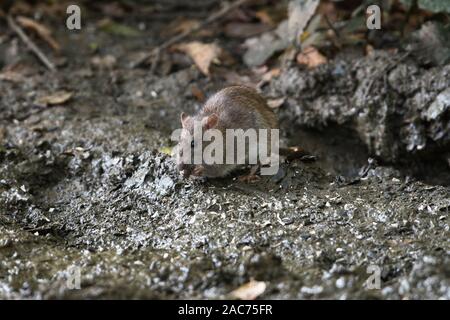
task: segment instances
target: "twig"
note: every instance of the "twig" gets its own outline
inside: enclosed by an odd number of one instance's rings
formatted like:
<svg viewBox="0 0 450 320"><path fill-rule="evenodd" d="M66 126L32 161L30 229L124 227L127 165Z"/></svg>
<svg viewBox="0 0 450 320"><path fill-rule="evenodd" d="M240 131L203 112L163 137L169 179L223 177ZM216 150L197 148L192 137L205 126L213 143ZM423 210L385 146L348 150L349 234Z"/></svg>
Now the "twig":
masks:
<svg viewBox="0 0 450 320"><path fill-rule="evenodd" d="M7 17L8 24L11 29L17 34L26 45L38 58L49 70L53 71L57 70L55 66L47 57L34 43L25 33L23 30L15 21L9 14Z"/></svg>
<svg viewBox="0 0 450 320"><path fill-rule="evenodd" d="M339 32L332 23L329 19L327 15L325 13L324 18L325 16L325 20L329 28L333 31L337 38L340 38L340 34Z"/></svg>
<svg viewBox="0 0 450 320"><path fill-rule="evenodd" d="M133 68L137 67L141 65L151 58L156 57L155 59L159 59L159 55L161 51L182 40L191 34L203 28L216 20L221 18L234 9L244 4L250 0L238 0L229 5L226 5L218 11L212 14L206 19L197 25L190 29L176 35L164 42L149 53L140 59L132 65ZM156 63L152 63L153 66ZM151 67L154 69L154 66Z"/></svg>
<svg viewBox="0 0 450 320"><path fill-rule="evenodd" d="M405 21L404 21L402 26L401 29L401 35L404 36L409 22L414 11L416 11L417 7L417 0L413 0L410 4L410 5L406 13Z"/></svg>

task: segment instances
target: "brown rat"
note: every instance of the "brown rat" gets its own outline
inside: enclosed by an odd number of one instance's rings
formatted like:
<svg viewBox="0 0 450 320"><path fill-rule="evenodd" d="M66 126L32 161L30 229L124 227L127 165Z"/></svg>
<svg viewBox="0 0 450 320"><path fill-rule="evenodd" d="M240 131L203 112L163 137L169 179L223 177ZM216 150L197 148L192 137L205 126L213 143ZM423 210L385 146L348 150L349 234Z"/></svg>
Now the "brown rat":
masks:
<svg viewBox="0 0 450 320"><path fill-rule="evenodd" d="M239 166L235 164L192 164L184 158L182 150L189 148L193 150L196 143L192 137L194 136L194 123L200 123L203 131L210 129L217 129L225 136L225 129L278 129L278 120L276 115L261 96L253 89L243 86L231 86L221 90L209 98L201 110L195 116L189 116L184 113L181 114L181 122L184 129L180 138L176 155L178 169L183 172L186 177L191 175L205 177L224 177ZM268 144L267 149L270 154L270 133L267 142ZM208 144L204 142L202 144L203 150ZM246 151L248 154L248 147Z"/></svg>

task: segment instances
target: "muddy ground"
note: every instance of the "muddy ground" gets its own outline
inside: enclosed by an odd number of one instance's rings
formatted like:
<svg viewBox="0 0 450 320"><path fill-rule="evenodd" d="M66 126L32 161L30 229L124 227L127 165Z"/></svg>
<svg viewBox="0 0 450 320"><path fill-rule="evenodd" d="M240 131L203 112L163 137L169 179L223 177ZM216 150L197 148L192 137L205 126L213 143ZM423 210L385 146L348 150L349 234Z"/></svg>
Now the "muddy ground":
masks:
<svg viewBox="0 0 450 320"><path fill-rule="evenodd" d="M206 79L194 66L171 71L168 75L150 74L147 68L130 69L135 53L158 42L158 36L170 17L149 20L143 35L134 38L118 37L101 31L89 20L82 32L54 31L65 49L58 73L47 72L1 22L0 62L5 65L19 60L27 66L27 76L20 82L0 81L0 298L228 298L230 292L252 279L267 282L267 290L259 297L269 299L356 299L365 298L398 299L450 299L449 193L448 140L450 66L428 67L409 57L386 71L387 77L374 76L370 91L363 94L372 71L396 58L381 52L369 57L345 51L328 64L311 71L287 64L280 77L262 89L266 97L288 97L279 111L284 145L302 145L318 157L316 162L295 161L283 164L278 174L251 185L240 182L234 177L205 181L182 180L170 156L162 152L171 146L170 132L178 126L179 112L196 110L201 106L192 93L192 85L199 87L208 95L224 85L222 79ZM74 92L74 97L63 106L41 107L35 105L35 98L62 89ZM91 56L113 55L118 62L112 67L99 67L90 63ZM367 271L370 266L380 267L380 289L369 289L364 282L373 274ZM71 288L70 281L75 269L80 271L80 289ZM431 107L437 99L445 105ZM94 40L99 50L91 51ZM407 121L418 112L415 121Z"/></svg>

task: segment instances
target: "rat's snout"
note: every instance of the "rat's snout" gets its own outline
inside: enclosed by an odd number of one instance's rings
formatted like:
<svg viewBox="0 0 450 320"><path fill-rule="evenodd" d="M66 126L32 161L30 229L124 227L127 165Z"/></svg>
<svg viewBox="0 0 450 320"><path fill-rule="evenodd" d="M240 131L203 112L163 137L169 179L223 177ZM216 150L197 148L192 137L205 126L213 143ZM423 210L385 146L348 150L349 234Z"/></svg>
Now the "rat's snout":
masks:
<svg viewBox="0 0 450 320"><path fill-rule="evenodd" d="M182 172L184 177L189 177L189 174L190 176L192 169L191 171L191 166L186 164L182 162L178 164L178 169L181 173Z"/></svg>
<svg viewBox="0 0 450 320"><path fill-rule="evenodd" d="M178 164L178 169L180 172L185 170L186 168L187 170L187 165L185 163L181 162L179 163Z"/></svg>

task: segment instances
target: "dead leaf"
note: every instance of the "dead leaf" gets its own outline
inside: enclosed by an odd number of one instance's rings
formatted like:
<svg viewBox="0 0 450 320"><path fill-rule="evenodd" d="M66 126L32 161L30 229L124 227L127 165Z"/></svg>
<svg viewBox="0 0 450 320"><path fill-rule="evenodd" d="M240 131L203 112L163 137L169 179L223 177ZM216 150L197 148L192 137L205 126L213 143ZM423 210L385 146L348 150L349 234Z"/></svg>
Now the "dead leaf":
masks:
<svg viewBox="0 0 450 320"><path fill-rule="evenodd" d="M272 78L274 78L278 77L281 73L281 69L279 68L274 68L263 74L262 79L262 80L266 82L270 82Z"/></svg>
<svg viewBox="0 0 450 320"><path fill-rule="evenodd" d="M16 83L22 82L24 79L24 77L19 73L12 70L6 70L0 73L0 80L3 81L7 81L11 82Z"/></svg>
<svg viewBox="0 0 450 320"><path fill-rule="evenodd" d="M324 42L324 37L325 39L326 33L324 32L319 32L319 29L321 25L323 20L321 15L316 15L311 18L311 19L307 27L301 35L300 37L300 41L302 45L302 47L306 47L314 45L318 43L320 44Z"/></svg>
<svg viewBox="0 0 450 320"><path fill-rule="evenodd" d="M266 289L266 283L261 281L256 281L252 279L247 283L235 290L230 293L232 297L243 300L253 300L255 299L263 293Z"/></svg>
<svg viewBox="0 0 450 320"><path fill-rule="evenodd" d="M252 68L252 72L257 75L260 76L261 76L267 72L268 72L269 69L267 65L263 65L261 66Z"/></svg>
<svg viewBox="0 0 450 320"><path fill-rule="evenodd" d="M31 15L35 13L36 12L32 5L27 3L23 1L14 1L14 3L10 9L9 9L8 13L12 15L12 16L25 15Z"/></svg>
<svg viewBox="0 0 450 320"><path fill-rule="evenodd" d="M191 87L191 91L194 97L200 102L206 101L205 100L205 95L202 90L199 89L198 86L194 85Z"/></svg>
<svg viewBox="0 0 450 320"><path fill-rule="evenodd" d="M267 100L267 104L270 108L275 109L276 109L282 106L284 103L286 99L285 97L280 97L282 98L275 99L271 99Z"/></svg>
<svg viewBox="0 0 450 320"><path fill-rule="evenodd" d="M232 70L227 69L227 70L222 72L222 76L223 76L227 84L232 85L243 85L257 89L255 84L249 76L245 75L238 74L238 73Z"/></svg>
<svg viewBox="0 0 450 320"><path fill-rule="evenodd" d="M259 66L266 62L273 54L291 46L293 42L297 43L302 42L300 38L305 28L316 10L320 0L291 0L289 3L289 19L280 22L275 30L263 33L260 37L247 39L244 45L247 49L243 57L244 63L250 67Z"/></svg>
<svg viewBox="0 0 450 320"><path fill-rule="evenodd" d="M290 45L290 43L287 37L288 31L288 21L282 21L275 30L263 33L261 36L247 39L244 44L247 49L243 57L243 61L247 66L252 67L260 66L263 64L275 53L285 49Z"/></svg>
<svg viewBox="0 0 450 320"><path fill-rule="evenodd" d="M256 12L255 11L255 15L261 22L266 24L272 26L275 24L272 18L268 13L266 10L263 9Z"/></svg>
<svg viewBox="0 0 450 320"><path fill-rule="evenodd" d="M12 64L6 65L0 72L0 80L16 83L22 82L34 73L33 68L29 68L31 67L27 64L19 63L14 63Z"/></svg>
<svg viewBox="0 0 450 320"><path fill-rule="evenodd" d="M319 4L320 0L291 0L289 4L288 35L288 39L297 43L301 42L301 36L307 25L309 21L315 12Z"/></svg>
<svg viewBox="0 0 450 320"><path fill-rule="evenodd" d="M220 62L219 57L223 54L223 50L217 44L213 43L207 44L196 41L192 41L194 42L185 43L174 46L174 49L181 51L189 55L202 73L205 75L209 76L209 69L212 62L216 63Z"/></svg>
<svg viewBox="0 0 450 320"><path fill-rule="evenodd" d="M52 36L52 32L45 26L32 19L23 16L19 16L18 18L17 16L17 22L24 28L32 30L38 34L42 39L48 43L53 50L58 51L61 49L59 44Z"/></svg>
<svg viewBox="0 0 450 320"><path fill-rule="evenodd" d="M100 69L112 69L116 64L117 60L113 55L107 54L109 55L101 56L94 56L91 60L91 64L96 67Z"/></svg>
<svg viewBox="0 0 450 320"><path fill-rule="evenodd" d="M62 90L49 95L39 98L36 102L37 105L46 106L55 105L59 105L63 104L69 100L70 100L73 95L73 92L70 92Z"/></svg>
<svg viewBox="0 0 450 320"><path fill-rule="evenodd" d="M181 18L183 19L177 19L172 22L168 27L166 32L163 32L168 35L167 36L186 32L191 30L199 25L199 20Z"/></svg>
<svg viewBox="0 0 450 320"><path fill-rule="evenodd" d="M258 88L262 88L265 84L269 83L272 79L278 77L281 73L281 69L279 68L274 68L270 70L263 73L259 82L257 85Z"/></svg>
<svg viewBox="0 0 450 320"><path fill-rule="evenodd" d="M365 47L365 54L368 56L373 56L375 50L373 46L369 44L368 43Z"/></svg>
<svg viewBox="0 0 450 320"><path fill-rule="evenodd" d="M326 57L321 54L317 49L311 46L306 48L303 51L297 55L297 63L305 65L309 68L314 68L320 65L327 63L327 61Z"/></svg>
<svg viewBox="0 0 450 320"><path fill-rule="evenodd" d="M90 78L94 76L94 73L92 69L88 67L89 68L83 68L79 69L73 73L77 77L86 78Z"/></svg>

